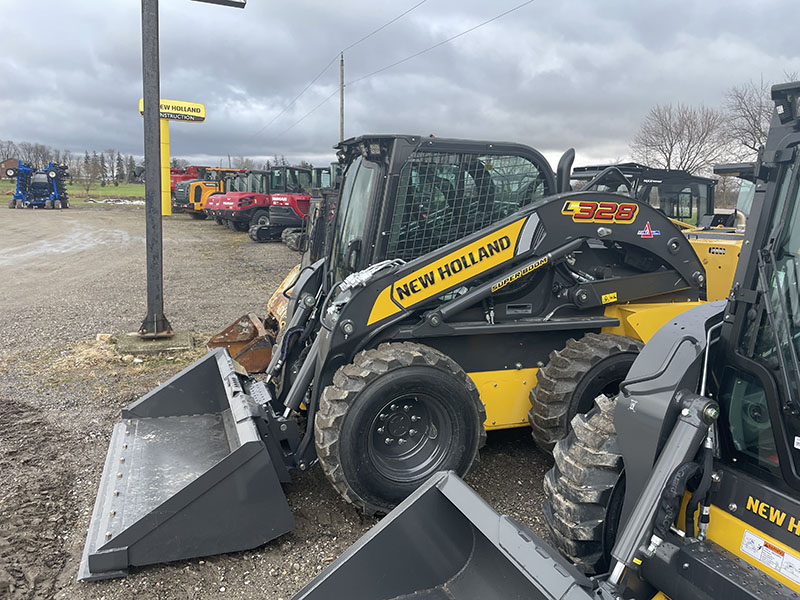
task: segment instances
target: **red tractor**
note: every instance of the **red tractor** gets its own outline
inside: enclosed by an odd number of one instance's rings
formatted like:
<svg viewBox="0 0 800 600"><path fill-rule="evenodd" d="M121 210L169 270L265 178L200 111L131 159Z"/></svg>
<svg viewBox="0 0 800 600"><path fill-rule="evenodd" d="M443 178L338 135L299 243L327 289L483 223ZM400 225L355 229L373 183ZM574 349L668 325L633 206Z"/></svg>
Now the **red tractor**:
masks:
<svg viewBox="0 0 800 600"><path fill-rule="evenodd" d="M279 239L283 229L287 227L300 227L308 211L310 201L311 173L309 169L294 167L276 167L266 171L248 171L232 178L225 193L217 193L210 195L206 203L206 212L215 219L218 224L224 224L236 231L260 230L260 238Z"/></svg>

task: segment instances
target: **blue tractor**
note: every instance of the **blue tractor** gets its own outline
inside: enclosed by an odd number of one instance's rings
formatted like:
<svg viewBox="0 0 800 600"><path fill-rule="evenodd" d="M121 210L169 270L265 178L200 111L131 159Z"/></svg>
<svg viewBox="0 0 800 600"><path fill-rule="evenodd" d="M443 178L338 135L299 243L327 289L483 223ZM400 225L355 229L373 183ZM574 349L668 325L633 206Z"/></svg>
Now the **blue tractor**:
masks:
<svg viewBox="0 0 800 600"><path fill-rule="evenodd" d="M47 168L38 170L26 163L18 162L18 167L10 167L5 170L5 175L10 178L16 177L17 181L15 194L9 201L9 208L41 208L56 209L69 208L69 202L66 187L66 180L68 176L68 168L64 165L56 165L50 162Z"/></svg>

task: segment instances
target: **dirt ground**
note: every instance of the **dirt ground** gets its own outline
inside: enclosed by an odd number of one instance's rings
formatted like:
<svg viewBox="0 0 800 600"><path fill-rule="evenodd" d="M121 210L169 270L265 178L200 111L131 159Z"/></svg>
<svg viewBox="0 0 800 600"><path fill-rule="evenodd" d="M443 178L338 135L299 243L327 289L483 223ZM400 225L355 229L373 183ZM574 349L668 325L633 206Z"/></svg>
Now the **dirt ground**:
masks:
<svg viewBox="0 0 800 600"><path fill-rule="evenodd" d="M355 511L335 494L318 467L297 475L285 489L297 521L296 530L256 550L135 569L127 578L93 583L77 583L76 576L112 427L124 407L204 353L201 345L193 352L131 360L116 354L113 344L95 341L96 333L120 334L138 329L145 312L144 210L140 207L84 206L62 211L0 211L0 412L0 598L22 599L221 598L289 598L377 521ZM200 341L248 311L263 312L268 296L299 257L281 244L255 244L246 235L178 214L164 220L165 313L175 329L190 329ZM492 505L542 533L541 480L552 461L536 449L526 429L490 434L479 464L466 480Z"/></svg>

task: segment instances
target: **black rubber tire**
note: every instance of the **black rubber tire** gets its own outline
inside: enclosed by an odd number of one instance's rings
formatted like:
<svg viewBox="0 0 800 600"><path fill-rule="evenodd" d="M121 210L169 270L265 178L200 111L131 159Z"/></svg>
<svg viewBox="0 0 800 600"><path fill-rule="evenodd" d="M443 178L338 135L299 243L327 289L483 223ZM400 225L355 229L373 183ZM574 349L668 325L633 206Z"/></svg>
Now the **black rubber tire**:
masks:
<svg viewBox="0 0 800 600"><path fill-rule="evenodd" d="M297 231L288 235L284 240L285 244L290 250L298 252L301 250L301 244L303 235L302 231Z"/></svg>
<svg viewBox="0 0 800 600"><path fill-rule="evenodd" d="M215 217L215 219L214 219L217 225L225 225L225 220L220 217Z"/></svg>
<svg viewBox="0 0 800 600"><path fill-rule="evenodd" d="M209 216L204 212L193 212L189 213L191 217L192 218L196 220L204 220Z"/></svg>
<svg viewBox="0 0 800 600"><path fill-rule="evenodd" d="M8 208L11 209L15 208L16 200L12 197L8 202Z"/></svg>
<svg viewBox="0 0 800 600"><path fill-rule="evenodd" d="M68 199L64 199L62 203L62 207L63 209L67 209L70 208L69 200Z"/></svg>
<svg viewBox="0 0 800 600"><path fill-rule="evenodd" d="M233 230L239 232L248 232L249 230L249 223L247 222L237 221L233 221Z"/></svg>
<svg viewBox="0 0 800 600"><path fill-rule="evenodd" d="M579 340L569 339L565 348L550 353L548 363L537 372L537 385L531 389L529 396L531 407L528 414L533 438L537 445L548 453L552 453L554 445L568 434L573 417L577 414L585 414L593 407L595 397L601 394L614 397L618 392L618 386L624 379L643 346L640 341L621 335L588 333Z"/></svg>
<svg viewBox="0 0 800 600"><path fill-rule="evenodd" d="M281 233L281 241L286 244L289 236L296 232L303 231L299 228L292 227L288 227L283 229Z"/></svg>
<svg viewBox="0 0 800 600"><path fill-rule="evenodd" d="M18 209L24 209L25 207L23 201L22 202L21 200L16 202L16 206L14 206Z"/></svg>
<svg viewBox="0 0 800 600"><path fill-rule="evenodd" d="M270 223L269 214L268 210L262 210L256 210L253 214L250 221L249 227L260 225L269 225Z"/></svg>
<svg viewBox="0 0 800 600"><path fill-rule="evenodd" d="M5 176L10 179L15 178L17 177L19 173L18 169L13 167L10 167L5 170Z"/></svg>
<svg viewBox="0 0 800 600"><path fill-rule="evenodd" d="M53 201L48 199L48 200L45 201L44 206L45 209L52 209L53 207Z"/></svg>
<svg viewBox="0 0 800 600"><path fill-rule="evenodd" d="M321 466L334 487L342 497L368 514L386 514L437 471L453 470L463 477L475 462L487 436L483 426L486 415L475 384L454 361L437 350L420 344L407 342L384 344L357 354L353 362L338 369L331 385L323 390L315 420L315 444ZM402 438L409 447L400 451ZM418 461L410 470L411 461Z"/></svg>
<svg viewBox="0 0 800 600"><path fill-rule="evenodd" d="M587 574L604 573L609 567L611 550L616 539L625 491L625 478L622 456L618 446L613 417L616 399L603 396L597 398L596 407L587 415L579 414L573 420L571 433L554 447L555 466L544 476L545 501L543 507L544 518L549 529L551 541L557 550Z"/></svg>
<svg viewBox="0 0 800 600"><path fill-rule="evenodd" d="M61 210L62 208L62 204L60 200L55 200L53 203L53 207L54 209Z"/></svg>
<svg viewBox="0 0 800 600"><path fill-rule="evenodd" d="M236 231L235 226L233 221L229 219L225 219L224 223L226 227L233 231Z"/></svg>

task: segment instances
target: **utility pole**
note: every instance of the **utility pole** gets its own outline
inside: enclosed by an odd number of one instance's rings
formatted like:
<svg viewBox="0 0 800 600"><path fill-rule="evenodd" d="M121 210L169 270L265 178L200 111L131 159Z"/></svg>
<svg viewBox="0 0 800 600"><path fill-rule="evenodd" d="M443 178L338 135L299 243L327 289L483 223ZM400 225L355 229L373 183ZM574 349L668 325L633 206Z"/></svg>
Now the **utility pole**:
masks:
<svg viewBox="0 0 800 600"><path fill-rule="evenodd" d="M158 0L142 0L142 41L145 175L146 227L147 314L139 330L139 336L146 338L172 337L173 333L171 326L164 314L163 305L163 254L161 208L160 91L159 58L159 29Z"/></svg>
<svg viewBox="0 0 800 600"><path fill-rule="evenodd" d="M344 140L344 70L344 62L343 51L340 55L340 136L340 141Z"/></svg>

